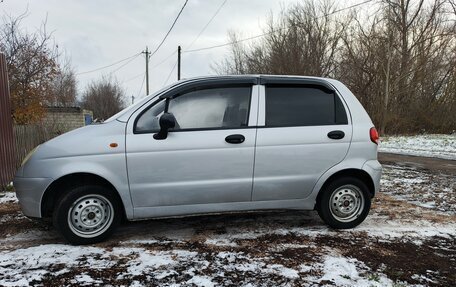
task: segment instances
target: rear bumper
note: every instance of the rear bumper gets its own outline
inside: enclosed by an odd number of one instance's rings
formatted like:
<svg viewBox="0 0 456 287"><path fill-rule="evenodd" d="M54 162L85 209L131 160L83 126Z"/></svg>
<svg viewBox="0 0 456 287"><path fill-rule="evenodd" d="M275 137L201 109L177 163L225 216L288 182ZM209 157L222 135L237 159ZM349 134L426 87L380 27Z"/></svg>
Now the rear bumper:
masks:
<svg viewBox="0 0 456 287"><path fill-rule="evenodd" d="M50 178L32 178L22 177L16 176L13 183L16 191L16 194L19 200L19 203L24 214L29 217L41 218L41 200L46 189L53 180Z"/></svg>
<svg viewBox="0 0 456 287"><path fill-rule="evenodd" d="M378 160L369 160L364 163L362 169L365 171L370 175L373 181L376 195L379 192L380 188L380 181L382 173L382 167Z"/></svg>

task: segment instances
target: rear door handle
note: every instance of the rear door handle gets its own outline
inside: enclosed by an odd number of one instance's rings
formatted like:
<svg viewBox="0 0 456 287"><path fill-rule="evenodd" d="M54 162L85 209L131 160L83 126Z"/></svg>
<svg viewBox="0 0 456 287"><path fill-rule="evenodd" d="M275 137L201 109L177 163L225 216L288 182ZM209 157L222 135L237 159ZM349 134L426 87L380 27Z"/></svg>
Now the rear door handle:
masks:
<svg viewBox="0 0 456 287"><path fill-rule="evenodd" d="M334 130L336 131L332 131L327 134L328 137L332 139L336 139L336 140L344 138L345 134L344 132L339 130Z"/></svg>
<svg viewBox="0 0 456 287"><path fill-rule="evenodd" d="M234 134L226 137L225 140L228 143L235 144L239 144L244 142L245 141L245 137L243 135L239 134Z"/></svg>

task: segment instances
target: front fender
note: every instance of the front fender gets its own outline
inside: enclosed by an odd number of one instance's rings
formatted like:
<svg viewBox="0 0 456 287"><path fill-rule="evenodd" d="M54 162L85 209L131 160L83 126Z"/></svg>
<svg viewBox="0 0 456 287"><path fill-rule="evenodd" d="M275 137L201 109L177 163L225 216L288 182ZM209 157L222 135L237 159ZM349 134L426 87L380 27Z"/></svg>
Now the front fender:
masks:
<svg viewBox="0 0 456 287"><path fill-rule="evenodd" d="M86 173L95 175L103 178L112 184L117 191L124 205L127 218L129 219L133 218L133 208L129 190L128 179L126 170L125 157L125 153L117 153L113 154L91 155L72 157L42 159L34 161L31 165L27 166L26 174L32 174L36 177L49 177L55 180L57 180L67 175L79 173ZM41 200L43 199L44 191L41 195Z"/></svg>

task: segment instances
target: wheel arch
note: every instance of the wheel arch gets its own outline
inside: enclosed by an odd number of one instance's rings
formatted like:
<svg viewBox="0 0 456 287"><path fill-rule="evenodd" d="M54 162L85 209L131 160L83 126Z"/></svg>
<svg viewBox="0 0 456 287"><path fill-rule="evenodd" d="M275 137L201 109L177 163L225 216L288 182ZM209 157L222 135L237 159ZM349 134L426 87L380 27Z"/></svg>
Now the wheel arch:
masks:
<svg viewBox="0 0 456 287"><path fill-rule="evenodd" d="M373 180L369 174L369 173L361 169L349 168L351 169L346 169L340 170L329 177L326 180L320 189L318 193L316 203L319 202L322 193L329 184L335 180L339 178L346 177L353 177L362 180L367 186L368 187L371 198L373 198L375 194L375 186Z"/></svg>
<svg viewBox="0 0 456 287"><path fill-rule="evenodd" d="M41 217L51 217L54 210L55 206L58 201L65 193L58 191L61 190L86 185L98 185L103 186L111 190L117 199L120 203L122 207L122 217L126 218L125 210L125 206L123 201L118 191L111 182L110 182L103 177L92 173L79 172L65 175L53 181L47 188L44 193L42 197L41 204Z"/></svg>

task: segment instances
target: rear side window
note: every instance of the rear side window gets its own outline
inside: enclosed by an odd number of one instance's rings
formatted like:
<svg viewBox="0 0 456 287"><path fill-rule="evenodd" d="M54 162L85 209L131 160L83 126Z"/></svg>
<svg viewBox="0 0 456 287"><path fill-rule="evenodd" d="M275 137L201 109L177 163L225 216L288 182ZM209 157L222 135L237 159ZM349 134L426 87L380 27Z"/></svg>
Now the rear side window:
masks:
<svg viewBox="0 0 456 287"><path fill-rule="evenodd" d="M334 93L318 86L266 86L266 126L276 127L291 126L310 126L325 125L348 124L347 116L343 105L338 96Z"/></svg>

